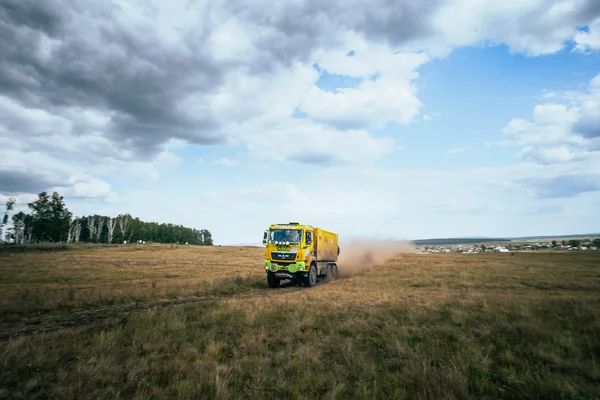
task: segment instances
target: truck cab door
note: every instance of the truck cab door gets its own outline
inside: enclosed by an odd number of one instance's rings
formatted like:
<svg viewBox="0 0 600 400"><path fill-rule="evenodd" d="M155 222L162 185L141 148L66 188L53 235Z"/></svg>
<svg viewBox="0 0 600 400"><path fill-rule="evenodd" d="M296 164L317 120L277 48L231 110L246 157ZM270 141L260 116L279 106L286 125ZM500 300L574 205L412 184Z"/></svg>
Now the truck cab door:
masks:
<svg viewBox="0 0 600 400"><path fill-rule="evenodd" d="M308 229L305 233L305 245L307 246L311 246L313 242L312 233L312 231L308 231Z"/></svg>

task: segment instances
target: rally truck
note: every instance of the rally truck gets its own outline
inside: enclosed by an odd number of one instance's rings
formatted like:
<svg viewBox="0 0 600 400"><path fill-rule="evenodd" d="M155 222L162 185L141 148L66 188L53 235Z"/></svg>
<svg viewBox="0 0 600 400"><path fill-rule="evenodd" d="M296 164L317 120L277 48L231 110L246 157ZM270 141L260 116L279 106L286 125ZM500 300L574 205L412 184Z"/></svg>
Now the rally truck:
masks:
<svg viewBox="0 0 600 400"><path fill-rule="evenodd" d="M274 224L264 231L263 242L265 246L265 268L269 287L274 288L279 286L282 279L288 279L309 287L316 285L318 278L335 278L338 274L337 262L340 251L337 234L320 228L293 222L285 224Z"/></svg>

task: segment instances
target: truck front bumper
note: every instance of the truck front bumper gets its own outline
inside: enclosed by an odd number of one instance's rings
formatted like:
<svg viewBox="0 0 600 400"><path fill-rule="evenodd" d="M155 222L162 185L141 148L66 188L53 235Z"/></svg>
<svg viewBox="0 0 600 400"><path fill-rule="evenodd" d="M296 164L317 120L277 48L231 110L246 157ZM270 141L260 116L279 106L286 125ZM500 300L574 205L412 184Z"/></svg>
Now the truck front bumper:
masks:
<svg viewBox="0 0 600 400"><path fill-rule="evenodd" d="M304 261L300 261L293 263L279 263L273 262L269 260L265 260L265 269L272 272L285 271L292 273L295 273L301 271L306 271L306 264Z"/></svg>

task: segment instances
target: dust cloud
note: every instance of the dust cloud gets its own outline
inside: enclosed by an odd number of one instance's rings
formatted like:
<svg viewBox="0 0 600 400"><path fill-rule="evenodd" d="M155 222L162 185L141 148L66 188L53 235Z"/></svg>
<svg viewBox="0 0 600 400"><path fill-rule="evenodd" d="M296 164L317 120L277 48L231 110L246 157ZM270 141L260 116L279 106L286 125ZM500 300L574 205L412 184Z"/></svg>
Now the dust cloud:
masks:
<svg viewBox="0 0 600 400"><path fill-rule="evenodd" d="M355 239L344 243L340 243L340 253L338 261L339 278L346 278L364 271L370 270L376 267L384 265L388 261L392 259L397 253L415 253L416 251L412 242L408 241L390 240L362 239Z"/></svg>

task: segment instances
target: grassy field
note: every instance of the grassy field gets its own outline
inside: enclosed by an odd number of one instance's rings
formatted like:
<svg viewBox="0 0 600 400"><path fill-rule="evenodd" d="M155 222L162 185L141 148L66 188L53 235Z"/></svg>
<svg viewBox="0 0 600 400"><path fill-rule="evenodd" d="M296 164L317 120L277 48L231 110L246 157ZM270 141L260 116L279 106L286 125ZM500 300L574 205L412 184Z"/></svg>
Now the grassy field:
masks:
<svg viewBox="0 0 600 400"><path fill-rule="evenodd" d="M0 398L212 398L223 399L289 398L320 399L413 398L419 399L486 398L600 399L600 258L598 253L569 253L397 254L380 266L311 288L291 287L267 290L260 248L138 246L56 251L0 252Z"/></svg>
<svg viewBox="0 0 600 400"><path fill-rule="evenodd" d="M0 279L0 314L10 312L63 310L100 305L114 304L163 298L181 298L208 293L221 289L230 283L242 281L252 287L262 286L264 275L261 265L262 249L181 246L159 245L119 246L100 248L88 245L75 246L46 246L50 249L58 247L59 250L6 251L0 252L0 264L2 268Z"/></svg>

